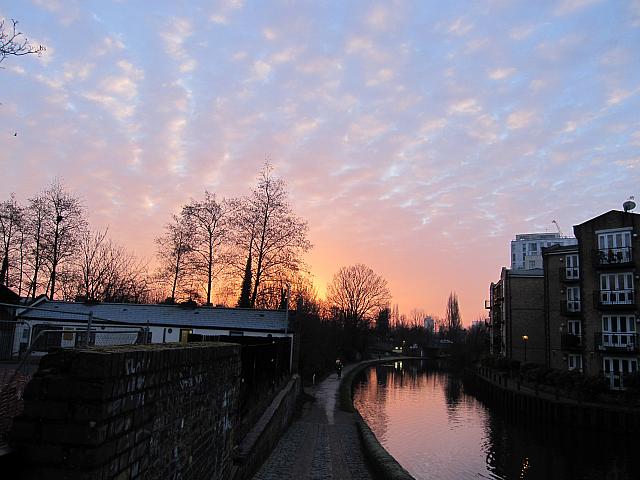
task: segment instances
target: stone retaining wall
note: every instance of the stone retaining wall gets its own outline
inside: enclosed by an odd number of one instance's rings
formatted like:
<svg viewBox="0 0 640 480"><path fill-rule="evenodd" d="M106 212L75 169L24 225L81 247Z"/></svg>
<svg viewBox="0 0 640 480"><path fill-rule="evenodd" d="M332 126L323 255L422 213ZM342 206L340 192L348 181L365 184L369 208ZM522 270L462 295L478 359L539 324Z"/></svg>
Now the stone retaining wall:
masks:
<svg viewBox="0 0 640 480"><path fill-rule="evenodd" d="M501 408L505 414L521 419L525 417L538 421L605 431L635 433L640 429L640 409L620 406L594 403L562 397L557 393L553 394L525 386L504 374L485 367L480 367L473 370L467 370L465 377L466 387L480 399L490 404Z"/></svg>
<svg viewBox="0 0 640 480"><path fill-rule="evenodd" d="M238 381L240 373L239 345L217 343L192 343L188 344L162 344L66 350L50 354L43 358L39 370L26 388L23 414L15 419L12 434L12 445L21 452L21 473L23 478L72 479L123 479L136 478L227 479L231 475L233 435L237 421Z"/></svg>
<svg viewBox="0 0 640 480"><path fill-rule="evenodd" d="M277 395L250 432L244 438L234 453L234 460L235 468L233 480L245 480L252 477L274 448L292 421L296 408L296 404L302 389L301 380L298 374L294 376Z"/></svg>
<svg viewBox="0 0 640 480"><path fill-rule="evenodd" d="M371 430L353 404L353 382L357 375L364 370L372 365L400 360L404 361L417 360L422 358L410 357L391 357L386 358L362 362L350 371L348 373L342 381L340 387L340 402L341 408L345 411L355 413L355 421L360 437L364 453L371 468L375 473L377 478L392 480L415 480L380 443L375 435Z"/></svg>

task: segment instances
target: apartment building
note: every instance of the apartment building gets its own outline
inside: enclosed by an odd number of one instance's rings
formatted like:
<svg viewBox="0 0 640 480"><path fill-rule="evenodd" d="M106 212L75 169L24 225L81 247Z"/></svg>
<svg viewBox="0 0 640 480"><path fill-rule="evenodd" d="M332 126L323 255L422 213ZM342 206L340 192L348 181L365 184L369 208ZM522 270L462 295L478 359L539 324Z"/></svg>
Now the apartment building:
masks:
<svg viewBox="0 0 640 480"><path fill-rule="evenodd" d="M491 284L490 293L490 312L489 331L491 352L496 355L523 362L545 363L545 333L543 273L543 269L519 270L511 270L503 267L499 282Z"/></svg>
<svg viewBox="0 0 640 480"><path fill-rule="evenodd" d="M640 280L640 214L612 210L573 227L577 244L551 246L542 250L543 267L540 274L542 296L537 293L535 281L520 281L514 284L515 272L526 273L527 270L502 270L500 282L490 286L490 299L487 306L490 310L492 353L521 361L524 353L518 350L518 336L527 337L528 352L533 352L540 326L539 319L535 314L537 301L543 312L542 354L529 353L527 360L563 370L578 370L590 375L604 375L612 389L623 389L625 376L637 372L640 353L638 333L639 307L635 286Z"/></svg>
<svg viewBox="0 0 640 480"><path fill-rule="evenodd" d="M575 245L577 242L576 238L567 237L563 236L559 233L539 233L517 234L516 239L511 241L511 270L535 269L539 269L543 268L542 250L555 245Z"/></svg>
<svg viewBox="0 0 640 480"><path fill-rule="evenodd" d="M591 361L590 357L585 358L585 345L583 333L583 305L580 285L579 250L577 245L571 246L554 246L544 250L544 281L546 352L546 359L545 364L557 369L582 371L591 370L584 362Z"/></svg>
<svg viewBox="0 0 640 480"><path fill-rule="evenodd" d="M582 335L586 357L585 372L591 374L602 373L609 381L612 389L624 388L624 376L638 371L638 299L634 289L640 275L640 214L613 210L573 227L579 246L579 286L582 310Z"/></svg>

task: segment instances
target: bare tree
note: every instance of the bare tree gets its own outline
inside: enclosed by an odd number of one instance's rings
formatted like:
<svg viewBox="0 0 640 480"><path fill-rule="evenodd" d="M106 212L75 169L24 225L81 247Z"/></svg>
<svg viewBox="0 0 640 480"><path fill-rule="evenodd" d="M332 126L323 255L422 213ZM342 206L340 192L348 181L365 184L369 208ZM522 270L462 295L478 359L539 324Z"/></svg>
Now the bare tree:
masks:
<svg viewBox="0 0 640 480"><path fill-rule="evenodd" d="M82 235L81 242L78 269L78 277L76 281L76 296L81 296L87 301L122 302L130 302L137 303L148 300L149 289L146 265L137 259L130 253L107 238L107 230L92 233L87 231Z"/></svg>
<svg viewBox="0 0 640 480"><path fill-rule="evenodd" d="M228 225L227 204L224 200L218 203L215 195L205 190L204 198L199 201L193 200L183 207L181 215L190 226L193 236L191 240L192 250L193 270L197 279L206 278L206 304L211 305L213 279L217 277L226 266L227 262L224 255L223 246L228 234Z"/></svg>
<svg viewBox="0 0 640 480"><path fill-rule="evenodd" d="M59 268L64 265L77 251L78 239L86 227L86 219L84 215L84 207L79 199L71 194L59 180L55 180L44 193L44 199L49 205L48 213L50 214L45 220L46 234L44 238L45 244L46 260L50 273L49 288L50 298L54 299L56 291L56 278Z"/></svg>
<svg viewBox="0 0 640 480"><path fill-rule="evenodd" d="M12 19L9 24L5 19L0 19L0 64L7 56L21 56L31 54L35 54L39 55L45 51L45 47L41 45L35 47L30 44L29 40L25 37L23 33L17 30L18 21Z"/></svg>
<svg viewBox="0 0 640 480"><path fill-rule="evenodd" d="M2 248L0 274L0 283L10 287L14 287L20 285L21 281L21 277L14 281L11 280L10 269L19 261L14 257L19 257L24 220L24 213L23 208L17 201L13 192L8 199L0 203L0 233L2 237Z"/></svg>
<svg viewBox="0 0 640 480"><path fill-rule="evenodd" d="M334 276L328 288L327 297L328 302L342 312L345 318L357 325L370 322L380 310L386 308L390 301L391 295L386 280L364 264L357 264L349 267L342 267Z"/></svg>
<svg viewBox="0 0 640 480"><path fill-rule="evenodd" d="M420 309L412 309L410 313L410 326L413 327L424 327L425 314L424 310Z"/></svg>
<svg viewBox="0 0 640 480"><path fill-rule="evenodd" d="M39 275L42 268L44 247L45 221L49 214L49 206L43 194L39 194L29 199L29 203L26 210L25 230L27 239L26 242L28 253L26 256L26 264L30 271L31 275L27 294L35 298L40 287L39 279Z"/></svg>
<svg viewBox="0 0 640 480"><path fill-rule="evenodd" d="M238 238L237 244L246 246L247 251L243 258L251 258L252 276L252 290L249 303L250 307L254 307L263 301L259 297L262 293L266 295L269 290L264 288L264 284L270 283L283 284L288 274L299 271L303 268L302 254L306 253L312 246L307 237L308 225L304 220L294 214L288 202L288 195L284 180L272 176L272 167L267 163L259 175L257 184L250 196L234 202L236 234ZM245 267L249 263L243 261L241 266Z"/></svg>
<svg viewBox="0 0 640 480"><path fill-rule="evenodd" d="M187 257L192 251L192 246L191 241L193 237L190 225L182 216L172 215L172 222L165 226L165 231L163 235L155 239L158 250L157 256L161 262L160 275L163 280L171 283L171 289L170 300L175 302L177 292L180 286L180 282L185 279L188 273L186 267L187 261Z"/></svg>

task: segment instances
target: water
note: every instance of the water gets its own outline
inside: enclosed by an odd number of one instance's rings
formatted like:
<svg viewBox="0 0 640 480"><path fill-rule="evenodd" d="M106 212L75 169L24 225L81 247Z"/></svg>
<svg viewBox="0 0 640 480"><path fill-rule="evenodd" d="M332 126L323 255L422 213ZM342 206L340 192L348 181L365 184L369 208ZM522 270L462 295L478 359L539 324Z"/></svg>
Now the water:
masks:
<svg viewBox="0 0 640 480"><path fill-rule="evenodd" d="M637 460L639 440L614 433L577 430L507 418L500 412L488 407L466 391L460 379L444 372L431 369L421 362L398 362L388 365L380 365L367 369L354 384L354 403L381 443L398 462L418 480L502 479L587 480L640 480L640 464Z"/></svg>

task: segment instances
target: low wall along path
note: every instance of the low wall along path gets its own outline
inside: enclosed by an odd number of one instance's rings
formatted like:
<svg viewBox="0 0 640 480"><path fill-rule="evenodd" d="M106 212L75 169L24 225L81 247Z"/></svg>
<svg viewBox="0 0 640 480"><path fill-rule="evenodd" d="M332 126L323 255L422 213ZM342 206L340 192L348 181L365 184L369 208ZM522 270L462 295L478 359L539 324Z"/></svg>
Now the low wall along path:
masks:
<svg viewBox="0 0 640 480"><path fill-rule="evenodd" d="M218 343L140 345L60 351L43 357L39 370L26 388L23 414L15 419L11 438L13 446L21 452L23 459L21 470L24 478L84 478L95 480L102 478L192 478L227 479L231 475L233 435L237 420L240 367L239 345Z"/></svg>

